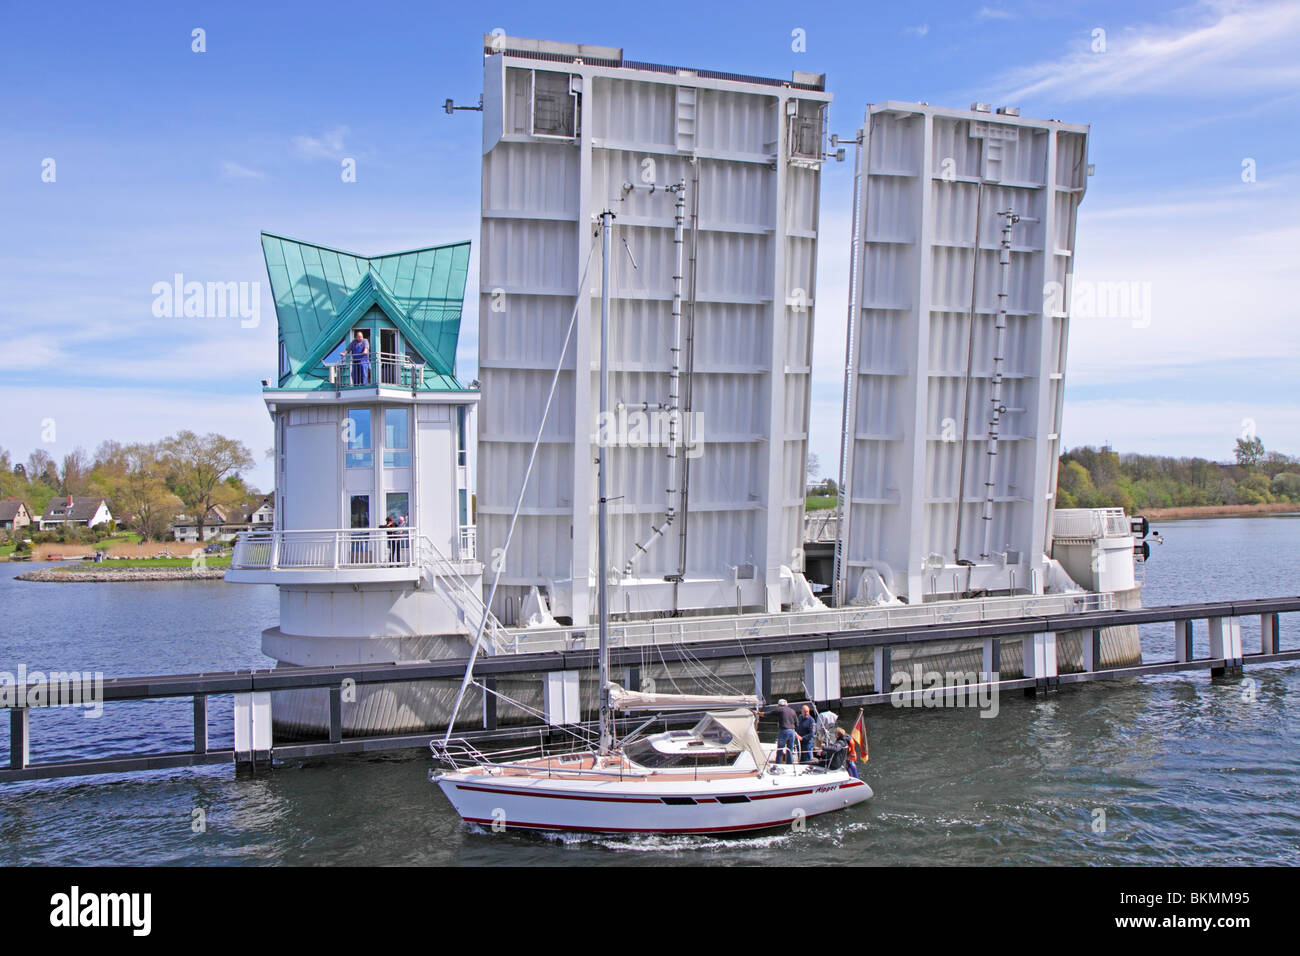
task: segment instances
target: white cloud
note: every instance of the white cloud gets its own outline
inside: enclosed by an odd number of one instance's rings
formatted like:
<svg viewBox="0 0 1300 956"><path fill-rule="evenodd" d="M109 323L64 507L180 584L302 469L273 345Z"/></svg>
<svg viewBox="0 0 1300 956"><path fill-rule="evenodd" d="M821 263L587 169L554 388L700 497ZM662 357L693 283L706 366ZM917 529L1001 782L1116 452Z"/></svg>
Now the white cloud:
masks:
<svg viewBox="0 0 1300 956"><path fill-rule="evenodd" d="M345 141L350 131L347 126L338 126L325 132L319 137L300 135L293 138L294 145L299 153L310 158L323 158L337 160L343 158L345 147Z"/></svg>
<svg viewBox="0 0 1300 956"><path fill-rule="evenodd" d="M1111 442L1126 450L1225 458L1243 417L1254 418L1268 446L1300 453L1300 409L1275 408L1251 396L1278 392L1278 367L1290 360L1300 369L1300 298L1295 295L1295 263L1300 261L1300 175L1286 174L1249 184L1237 182L1215 189L1182 187L1144 195L1139 201L1101 206L1090 195L1079 208L1075 284L1111 282L1150 283L1150 321L1139 318L1071 318L1066 386L1114 389L1115 397L1102 401L1067 396L1064 413L1066 444ZM832 204L823 213L819 243L810 445L829 475L838 459L848 286L850 221L841 204ZM1212 367L1223 398L1206 395L1204 401L1134 398L1132 392L1186 394L1185 376ZM845 188L827 181L827 195Z"/></svg>
<svg viewBox="0 0 1300 956"><path fill-rule="evenodd" d="M58 385L39 389L0 385L0 405L9 411L0 418L0 445L20 460L40 446L58 458L80 445L92 453L102 440L155 441L185 428L199 433L216 432L245 442L254 458L255 466L248 478L262 489L269 489L273 483L272 470L264 452L273 442L272 426L259 392L251 387L245 396L224 396L170 387L163 389L118 387L92 388ZM45 419L54 421L56 442L48 444L41 442Z"/></svg>
<svg viewBox="0 0 1300 956"><path fill-rule="evenodd" d="M221 163L221 174L222 178L235 181L244 180L263 180L267 177L265 173L242 165L234 161L226 160Z"/></svg>
<svg viewBox="0 0 1300 956"><path fill-rule="evenodd" d="M1058 59L1011 70L998 81L999 98L1012 102L1047 93L1059 100L1084 99L1097 96L1166 93L1185 95L1201 92L1219 93L1293 88L1300 80L1300 62L1295 52L1300 39L1300 5L1288 3L1203 3L1182 13L1189 22L1178 26L1152 25L1112 29L1100 23L1077 42L1075 50Z"/></svg>
<svg viewBox="0 0 1300 956"><path fill-rule="evenodd" d="M1015 14L1005 9L991 8L984 5L977 14L977 19L985 19L1008 20L1015 18Z"/></svg>
<svg viewBox="0 0 1300 956"><path fill-rule="evenodd" d="M1300 204L1293 180L1291 187L1263 193L1244 183L1201 204L1184 204L1179 197L1158 197L1137 207L1091 210L1086 199L1079 213L1076 283L1125 282L1150 283L1150 318L1087 319L1076 316L1071 321L1067 382L1078 385L1120 381L1181 366L1235 361L1300 359L1300 301L1295 294L1295 264L1300 258ZM1242 382L1242 393L1249 393L1250 382Z"/></svg>
<svg viewBox="0 0 1300 956"><path fill-rule="evenodd" d="M930 29L928 23L916 26L908 27L903 30L905 35L910 35L919 37L923 37L927 35Z"/></svg>

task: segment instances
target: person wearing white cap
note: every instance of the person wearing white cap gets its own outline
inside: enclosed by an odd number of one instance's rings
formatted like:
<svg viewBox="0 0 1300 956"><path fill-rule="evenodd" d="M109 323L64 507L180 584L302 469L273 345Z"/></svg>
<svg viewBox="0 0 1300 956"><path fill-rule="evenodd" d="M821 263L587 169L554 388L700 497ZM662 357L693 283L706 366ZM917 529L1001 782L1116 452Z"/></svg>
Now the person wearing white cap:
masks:
<svg viewBox="0 0 1300 956"><path fill-rule="evenodd" d="M780 699L774 713L778 721L779 731L777 739L776 758L777 763L794 763L793 755L798 746L795 728L797 718L793 709L789 707L786 699Z"/></svg>

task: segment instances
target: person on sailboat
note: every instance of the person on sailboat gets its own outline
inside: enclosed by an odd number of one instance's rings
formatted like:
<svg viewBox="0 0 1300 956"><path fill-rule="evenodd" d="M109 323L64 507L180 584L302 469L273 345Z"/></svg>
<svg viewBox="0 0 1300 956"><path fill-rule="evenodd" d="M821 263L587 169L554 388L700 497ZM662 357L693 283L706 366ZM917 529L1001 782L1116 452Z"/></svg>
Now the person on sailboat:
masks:
<svg viewBox="0 0 1300 956"><path fill-rule="evenodd" d="M794 763L794 752L798 746L798 736L795 729L797 718L794 710L790 707L785 699L780 699L774 713L777 719L779 728L776 747L776 763Z"/></svg>
<svg viewBox="0 0 1300 956"><path fill-rule="evenodd" d="M852 766L849 759L850 742L843 728L836 728L834 739L818 752L821 763L829 770L837 770ZM848 770L852 775L856 776L856 768Z"/></svg>
<svg viewBox="0 0 1300 956"><path fill-rule="evenodd" d="M810 706L806 704L801 707L801 711L796 721L795 732L800 744L801 762L812 763L814 738L817 723L811 712Z"/></svg>

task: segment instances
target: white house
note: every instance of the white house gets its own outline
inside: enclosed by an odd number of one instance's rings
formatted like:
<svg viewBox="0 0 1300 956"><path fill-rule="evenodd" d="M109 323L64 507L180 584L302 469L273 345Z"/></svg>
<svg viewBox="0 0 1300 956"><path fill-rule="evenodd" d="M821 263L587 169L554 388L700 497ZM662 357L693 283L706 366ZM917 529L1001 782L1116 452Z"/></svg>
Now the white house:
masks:
<svg viewBox="0 0 1300 956"><path fill-rule="evenodd" d="M55 530L67 526L91 527L110 522L114 519L104 498L97 497L61 496L51 500L46 510L39 519L39 528L43 531Z"/></svg>
<svg viewBox="0 0 1300 956"><path fill-rule="evenodd" d="M0 502L0 529L11 530L25 527L31 524L31 514L25 503L17 499L8 499Z"/></svg>

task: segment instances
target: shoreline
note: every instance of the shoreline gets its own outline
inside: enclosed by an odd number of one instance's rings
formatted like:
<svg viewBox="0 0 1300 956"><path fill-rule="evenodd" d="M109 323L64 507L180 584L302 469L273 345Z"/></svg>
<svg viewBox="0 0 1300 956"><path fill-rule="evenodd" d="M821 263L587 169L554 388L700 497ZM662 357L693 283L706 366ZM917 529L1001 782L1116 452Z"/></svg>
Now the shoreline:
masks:
<svg viewBox="0 0 1300 956"><path fill-rule="evenodd" d="M1134 516L1145 516L1151 521L1162 521L1222 517L1233 517L1295 513L1300 513L1300 504L1275 502L1271 503L1244 505L1224 505L1139 509L1134 512Z"/></svg>
<svg viewBox="0 0 1300 956"><path fill-rule="evenodd" d="M142 568L98 569L91 571L79 571L67 569L41 568L15 575L15 580L43 583L103 583L157 581L205 581L224 580L225 568L207 568L197 571L190 568Z"/></svg>

